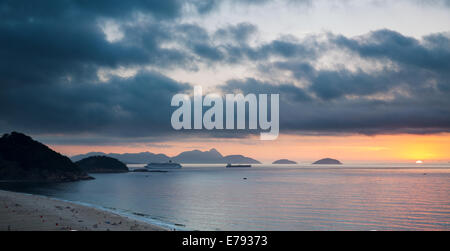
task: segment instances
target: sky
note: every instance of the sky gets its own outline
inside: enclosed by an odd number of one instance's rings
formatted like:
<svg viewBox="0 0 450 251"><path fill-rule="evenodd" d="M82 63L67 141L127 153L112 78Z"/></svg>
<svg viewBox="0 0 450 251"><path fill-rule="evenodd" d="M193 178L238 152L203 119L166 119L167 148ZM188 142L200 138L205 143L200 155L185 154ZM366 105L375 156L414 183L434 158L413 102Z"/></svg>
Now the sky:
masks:
<svg viewBox="0 0 450 251"><path fill-rule="evenodd" d="M137 152L148 151L173 155L186 150L215 148L224 154L242 154L267 162L282 158L304 161L333 156L344 161L450 161L450 0L342 0L239 0L174 0L122 1L46 0L42 1L0 0L0 86L0 133L19 131L30 135L62 153L71 155L93 151L116 152ZM201 85L206 92L229 93L280 93L280 136L276 141L262 142L252 131L175 131L169 122L174 108L170 106L171 97L178 93L191 93L194 85Z"/></svg>

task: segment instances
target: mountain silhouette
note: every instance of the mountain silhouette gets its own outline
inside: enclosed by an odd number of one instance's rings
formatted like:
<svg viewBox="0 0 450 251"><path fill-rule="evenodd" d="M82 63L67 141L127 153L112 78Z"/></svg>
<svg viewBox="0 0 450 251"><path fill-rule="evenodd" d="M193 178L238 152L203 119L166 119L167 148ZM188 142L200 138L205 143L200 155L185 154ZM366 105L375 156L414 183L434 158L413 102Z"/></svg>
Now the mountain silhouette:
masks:
<svg viewBox="0 0 450 251"><path fill-rule="evenodd" d="M279 160L275 161L271 164L297 164L297 162L286 159L281 159Z"/></svg>
<svg viewBox="0 0 450 251"><path fill-rule="evenodd" d="M173 158L174 162L185 163L206 163L204 164L224 163L223 161L223 157L215 148L212 149L208 151L202 151L196 150L183 152Z"/></svg>
<svg viewBox="0 0 450 251"><path fill-rule="evenodd" d="M70 158L74 161L78 161L84 159L88 157L99 156L105 156L109 157L114 158L124 163L129 164L140 164L154 162L167 162L171 159L166 155L162 154L156 154L148 152L134 153L126 153L122 154L112 153L107 154L102 152L90 152L90 153L78 155L72 157Z"/></svg>
<svg viewBox="0 0 450 251"><path fill-rule="evenodd" d="M96 156L106 156L110 157L115 158L127 164L137 164L156 163L167 162L170 160L180 163L193 164L223 164L227 163L238 164L260 164L260 162L254 159L240 155L234 155L224 156L214 148L212 150L206 151L195 150L183 152L173 157L172 158L164 154L156 154L148 152L138 153L123 153L125 154L110 153L108 154L100 152L92 152L85 154L73 156L71 160L76 161L89 157Z"/></svg>
<svg viewBox="0 0 450 251"><path fill-rule="evenodd" d="M330 158L325 158L320 160L319 160L313 163L314 164L331 165L341 165L342 163L338 160Z"/></svg>
<svg viewBox="0 0 450 251"><path fill-rule="evenodd" d="M240 155L231 155L223 157L224 163L235 164L260 164L262 163L254 159Z"/></svg>
<svg viewBox="0 0 450 251"><path fill-rule="evenodd" d="M114 158L109 157L105 156L93 156L81 160L74 163L83 170L89 173L121 173L128 172L129 170L127 166L125 164Z"/></svg>
<svg viewBox="0 0 450 251"><path fill-rule="evenodd" d="M57 182L74 181L92 179L87 173L83 171L68 158L52 150L45 145L24 134L16 132L3 135L0 139L0 180L17 181Z"/></svg>

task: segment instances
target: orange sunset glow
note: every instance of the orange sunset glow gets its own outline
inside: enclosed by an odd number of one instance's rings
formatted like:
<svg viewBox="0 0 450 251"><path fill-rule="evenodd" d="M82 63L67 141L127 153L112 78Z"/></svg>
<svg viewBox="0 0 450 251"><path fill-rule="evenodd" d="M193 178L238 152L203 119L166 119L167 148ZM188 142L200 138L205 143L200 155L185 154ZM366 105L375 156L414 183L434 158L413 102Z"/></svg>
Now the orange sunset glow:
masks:
<svg viewBox="0 0 450 251"><path fill-rule="evenodd" d="M65 145L53 145L52 148L67 155L72 155L95 151L121 153L133 153L149 151L155 153L164 153L170 156L176 155L183 151L198 149L199 150L207 150L215 148L224 155L243 154L270 164L275 159L286 158L302 162L309 162L324 157L335 157L347 162L371 161L376 162L388 161L413 163L419 160L426 161L448 161L450 157L450 134L438 134L434 135L390 135L368 136L357 135L351 136L313 136L281 135L277 141L259 141L259 138L240 139L194 140L165 142L162 146L148 146L136 144L129 146L89 146L79 145L75 146Z"/></svg>

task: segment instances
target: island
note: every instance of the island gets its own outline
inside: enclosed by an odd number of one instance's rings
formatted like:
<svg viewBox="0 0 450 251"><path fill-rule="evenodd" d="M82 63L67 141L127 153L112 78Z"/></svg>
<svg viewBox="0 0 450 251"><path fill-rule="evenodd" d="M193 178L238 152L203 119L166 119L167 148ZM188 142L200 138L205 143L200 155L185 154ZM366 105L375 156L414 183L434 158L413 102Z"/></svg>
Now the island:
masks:
<svg viewBox="0 0 450 251"><path fill-rule="evenodd" d="M341 165L342 163L338 160L330 158L325 158L320 160L319 160L313 163L313 164L324 165Z"/></svg>
<svg viewBox="0 0 450 251"><path fill-rule="evenodd" d="M129 172L129 170L127 166L123 163L117 159L105 156L93 156L81 160L74 163L84 171L88 173L122 173Z"/></svg>
<svg viewBox="0 0 450 251"><path fill-rule="evenodd" d="M296 164L297 164L297 162L286 159L282 159L275 161L271 164L284 164L282 165L288 164L293 164L291 165Z"/></svg>
<svg viewBox="0 0 450 251"><path fill-rule="evenodd" d="M94 179L82 170L67 157L56 152L39 142L24 134L16 132L3 135L0 139L0 180L14 182L21 181L44 182L64 182Z"/></svg>
<svg viewBox="0 0 450 251"><path fill-rule="evenodd" d="M262 164L259 161L242 155L229 155L223 157L223 161L227 163L227 164L231 163L232 164Z"/></svg>

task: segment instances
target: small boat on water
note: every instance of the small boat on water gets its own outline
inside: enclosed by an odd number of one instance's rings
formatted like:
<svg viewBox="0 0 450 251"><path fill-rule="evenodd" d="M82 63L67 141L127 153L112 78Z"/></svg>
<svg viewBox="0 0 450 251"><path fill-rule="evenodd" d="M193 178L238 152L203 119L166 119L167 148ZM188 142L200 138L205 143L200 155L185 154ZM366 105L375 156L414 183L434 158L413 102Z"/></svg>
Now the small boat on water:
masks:
<svg viewBox="0 0 450 251"><path fill-rule="evenodd" d="M248 168L252 167L251 165L247 164L234 164L228 163L226 166L226 168Z"/></svg>
<svg viewBox="0 0 450 251"><path fill-rule="evenodd" d="M175 163L171 161L164 163L150 163L144 168L151 169L178 169L182 168L182 165L178 163Z"/></svg>

